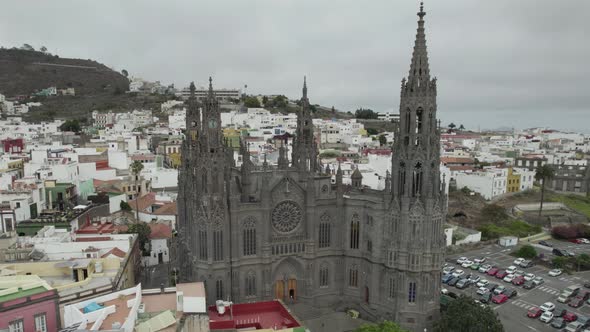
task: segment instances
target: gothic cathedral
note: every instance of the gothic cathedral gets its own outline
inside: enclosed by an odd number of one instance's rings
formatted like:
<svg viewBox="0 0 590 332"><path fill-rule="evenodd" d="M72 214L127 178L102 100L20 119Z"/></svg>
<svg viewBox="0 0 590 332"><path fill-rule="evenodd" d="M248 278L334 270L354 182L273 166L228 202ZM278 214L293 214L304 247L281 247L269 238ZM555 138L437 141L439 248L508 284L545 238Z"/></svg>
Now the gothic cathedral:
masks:
<svg viewBox="0 0 590 332"><path fill-rule="evenodd" d="M425 13L421 6L409 76L401 81L400 122L395 134L391 170L386 179L386 188L382 191L363 188L361 172L353 173L351 186L343 186L341 170L321 167L305 81L295 137L289 158L286 147L281 146L277 165L253 165L244 142L240 144L241 166L236 168L233 149L223 137L219 107L210 81L208 97L197 103L193 84L188 102L186 137L182 147L182 166L179 173L177 263L180 281L205 281L208 302L220 299L242 302L281 299L287 303L298 302L320 307L329 306L336 308L354 307L370 318L392 320L411 330L420 331L430 327L439 315L440 276L445 244L443 225L446 212L446 199L440 179L439 164L440 155L439 130L436 114L437 80L430 75L424 26Z"/></svg>

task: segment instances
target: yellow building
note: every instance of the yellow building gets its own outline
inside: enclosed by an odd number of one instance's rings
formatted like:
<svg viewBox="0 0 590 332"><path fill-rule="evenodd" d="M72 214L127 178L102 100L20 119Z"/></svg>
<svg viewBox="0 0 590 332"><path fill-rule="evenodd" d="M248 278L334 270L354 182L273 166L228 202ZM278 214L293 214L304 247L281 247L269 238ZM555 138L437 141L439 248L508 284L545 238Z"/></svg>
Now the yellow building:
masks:
<svg viewBox="0 0 590 332"><path fill-rule="evenodd" d="M514 172L513 168L509 168L508 170L507 183L507 188L506 192L511 193L520 191L520 187L521 175L517 173Z"/></svg>

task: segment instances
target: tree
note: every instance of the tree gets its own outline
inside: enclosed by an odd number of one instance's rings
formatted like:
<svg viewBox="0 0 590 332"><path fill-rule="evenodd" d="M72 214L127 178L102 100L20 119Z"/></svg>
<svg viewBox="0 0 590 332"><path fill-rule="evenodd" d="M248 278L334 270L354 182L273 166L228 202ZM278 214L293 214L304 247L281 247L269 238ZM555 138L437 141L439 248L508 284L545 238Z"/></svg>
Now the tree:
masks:
<svg viewBox="0 0 590 332"><path fill-rule="evenodd" d="M576 262L577 266L577 271L580 271L580 267L584 268L582 269L587 269L590 264L590 255L586 254L587 253L583 253L575 257Z"/></svg>
<svg viewBox="0 0 590 332"><path fill-rule="evenodd" d="M334 107L335 106L332 106L331 111L333 113L337 112L336 111Z"/></svg>
<svg viewBox="0 0 590 332"><path fill-rule="evenodd" d="M527 244L518 249L515 253L516 256L524 258L529 259L535 258L537 256L537 252L535 248L532 246Z"/></svg>
<svg viewBox="0 0 590 332"><path fill-rule="evenodd" d="M66 132L66 131L78 133L80 132L81 128L79 121L76 119L72 120L67 120L60 126L60 130Z"/></svg>
<svg viewBox="0 0 590 332"><path fill-rule="evenodd" d="M144 256L149 256L150 250L149 238L151 231L150 227L145 223L141 222L137 222L129 225L126 233L131 234L138 234L139 245L141 249Z"/></svg>
<svg viewBox="0 0 590 332"><path fill-rule="evenodd" d="M380 132L377 129L373 128L366 128L367 134L370 135L376 135Z"/></svg>
<svg viewBox="0 0 590 332"><path fill-rule="evenodd" d="M465 128L463 124L460 124L459 128L458 129L462 131L466 129Z"/></svg>
<svg viewBox="0 0 590 332"><path fill-rule="evenodd" d="M457 331L474 331L501 332L505 331L498 317L497 313L493 311L490 307L481 307L470 297L462 295L450 303L446 311L435 325L434 331L440 332Z"/></svg>
<svg viewBox="0 0 590 332"><path fill-rule="evenodd" d="M450 128L452 130L457 127L456 126L455 124L451 122L448 126L448 128Z"/></svg>
<svg viewBox="0 0 590 332"><path fill-rule="evenodd" d="M372 110L370 109L366 109L360 108L355 111L355 118L360 119L376 119L378 118L378 114Z"/></svg>
<svg viewBox="0 0 590 332"><path fill-rule="evenodd" d="M355 330L353 331L356 332L410 332L400 327L395 323L390 321L384 321L378 324L364 324Z"/></svg>
<svg viewBox="0 0 590 332"><path fill-rule="evenodd" d="M536 170L535 177L536 180L541 182L541 198L539 212L539 217L541 217L544 199L545 187L546 181L550 180L555 176L555 172L553 168L546 164L544 165L539 165Z"/></svg>
<svg viewBox="0 0 590 332"><path fill-rule="evenodd" d="M127 79L128 75L129 75L127 70L125 69L124 68L121 72L123 76L125 76Z"/></svg>
<svg viewBox="0 0 590 332"><path fill-rule="evenodd" d="M29 44L26 43L22 45L21 49L23 50L30 51L34 51L35 49Z"/></svg>
<svg viewBox="0 0 590 332"><path fill-rule="evenodd" d="M244 105L249 108L260 108L261 106L259 101L257 97L249 97L251 96L245 98Z"/></svg>
<svg viewBox="0 0 590 332"><path fill-rule="evenodd" d="M48 49L44 46L43 45L40 49L41 52L46 53Z"/></svg>
<svg viewBox="0 0 590 332"><path fill-rule="evenodd" d="M481 211L481 216L488 220L485 221L498 222L503 221L507 219L508 217L507 213L503 207L496 204L487 204Z"/></svg>
<svg viewBox="0 0 590 332"><path fill-rule="evenodd" d="M138 186L138 181L139 175L145 166L140 162L141 161L136 160L130 165L130 169L133 176L136 190L135 206L136 208L136 221L140 222L139 221L139 211L138 204L140 196L140 189Z"/></svg>
<svg viewBox="0 0 590 332"><path fill-rule="evenodd" d="M379 135L379 140L380 146L383 146L387 145L387 139L385 135Z"/></svg>
<svg viewBox="0 0 590 332"><path fill-rule="evenodd" d="M569 257L559 256L554 258L553 257L552 263L554 268L565 268L566 266L569 262Z"/></svg>
<svg viewBox="0 0 590 332"><path fill-rule="evenodd" d="M267 96L263 96L262 99L262 104L266 107L269 101L269 98Z"/></svg>
<svg viewBox="0 0 590 332"><path fill-rule="evenodd" d="M120 204L120 209L123 211L127 211L125 212L131 211L131 207L127 202L123 201L121 201Z"/></svg>

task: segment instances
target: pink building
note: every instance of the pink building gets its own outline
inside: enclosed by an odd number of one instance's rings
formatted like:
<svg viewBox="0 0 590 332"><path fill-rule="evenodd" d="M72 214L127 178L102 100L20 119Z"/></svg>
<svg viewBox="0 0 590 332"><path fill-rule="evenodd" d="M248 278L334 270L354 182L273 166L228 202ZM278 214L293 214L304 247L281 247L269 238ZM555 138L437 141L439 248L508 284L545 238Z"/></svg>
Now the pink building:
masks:
<svg viewBox="0 0 590 332"><path fill-rule="evenodd" d="M57 331L60 325L59 310L59 297L57 291L53 289L43 282L35 282L27 284L16 282L14 286L2 290L0 297L0 330L30 332L50 332ZM12 278L16 281L18 277L0 277L0 284L5 285L3 278Z"/></svg>

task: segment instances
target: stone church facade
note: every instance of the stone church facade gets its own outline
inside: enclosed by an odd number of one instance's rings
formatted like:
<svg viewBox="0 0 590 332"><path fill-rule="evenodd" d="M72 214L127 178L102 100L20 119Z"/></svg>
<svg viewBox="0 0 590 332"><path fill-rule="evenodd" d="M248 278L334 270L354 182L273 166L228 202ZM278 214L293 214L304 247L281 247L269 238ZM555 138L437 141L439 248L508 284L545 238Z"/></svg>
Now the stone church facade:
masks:
<svg viewBox="0 0 590 332"><path fill-rule="evenodd" d="M304 83L297 129L289 159L285 145L280 148L278 164L257 166L251 162L247 147L242 142L239 147L242 164L236 168L233 149L223 137L219 106L210 80L209 97L196 101L193 84L188 102L186 137L182 147L182 165L179 170L178 233L176 240L176 263L181 281L205 281L208 303L221 299L242 302L281 299L286 302L302 302L317 307L356 308L371 318L393 320L408 328L421 331L432 324L439 315L440 276L445 243L443 227L446 203L439 172L439 128L436 116L436 79L430 76L424 27L424 12L421 7L409 76L401 82L400 121L393 147L392 172L387 176L385 190L380 191L363 188L361 172L353 173L351 186L342 184L342 170L323 167L319 160L306 84Z"/></svg>

